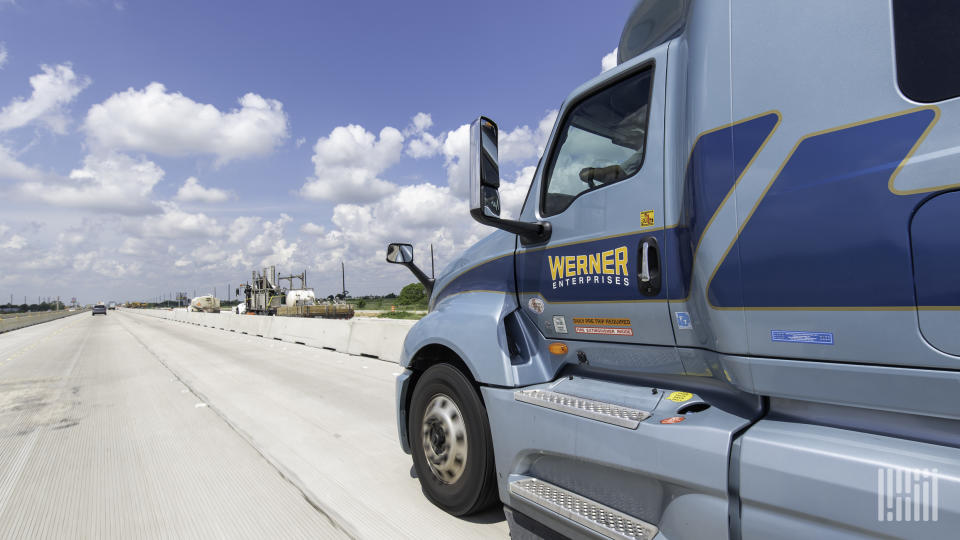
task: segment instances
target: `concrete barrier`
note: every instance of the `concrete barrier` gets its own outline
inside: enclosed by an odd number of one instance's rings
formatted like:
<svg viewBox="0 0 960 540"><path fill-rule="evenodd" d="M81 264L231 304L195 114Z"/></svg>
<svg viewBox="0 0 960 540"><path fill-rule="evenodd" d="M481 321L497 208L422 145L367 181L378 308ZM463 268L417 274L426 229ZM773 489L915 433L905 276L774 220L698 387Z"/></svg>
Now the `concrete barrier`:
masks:
<svg viewBox="0 0 960 540"><path fill-rule="evenodd" d="M51 312L46 312L9 317L0 318L0 333L2 333L62 318L82 313L86 313L86 311L55 311Z"/></svg>
<svg viewBox="0 0 960 540"><path fill-rule="evenodd" d="M361 319L341 320L245 315L239 315L227 312L215 313L188 312L184 310L167 310L127 309L126 312L207 327L289 342L351 354L377 358L395 363L399 362L405 336L416 321L385 319Z"/></svg>
<svg viewBox="0 0 960 540"><path fill-rule="evenodd" d="M377 319L359 319L351 321L352 325L347 352L352 354L376 357L398 362L405 337L410 329L416 321L409 320Z"/></svg>
<svg viewBox="0 0 960 540"><path fill-rule="evenodd" d="M287 341L344 352L348 352L348 347L355 324L355 321L294 318L289 318L275 321L272 336Z"/></svg>

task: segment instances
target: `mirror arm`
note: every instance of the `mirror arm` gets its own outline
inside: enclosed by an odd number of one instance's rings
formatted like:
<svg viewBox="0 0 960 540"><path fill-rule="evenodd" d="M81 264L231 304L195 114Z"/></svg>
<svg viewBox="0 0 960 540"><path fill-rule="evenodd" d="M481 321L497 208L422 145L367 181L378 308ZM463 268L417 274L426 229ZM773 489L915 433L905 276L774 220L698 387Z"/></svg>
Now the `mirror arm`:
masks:
<svg viewBox="0 0 960 540"><path fill-rule="evenodd" d="M415 263L411 262L409 263L398 263L408 268L421 283L424 287L428 299L432 294L435 279L428 277Z"/></svg>
<svg viewBox="0 0 960 540"><path fill-rule="evenodd" d="M514 220L503 219L485 215L481 209L473 209L471 212L472 217L477 221L485 225L491 226L520 236L523 244L531 244L544 243L550 239L552 231L551 223L544 221L540 221L532 223Z"/></svg>

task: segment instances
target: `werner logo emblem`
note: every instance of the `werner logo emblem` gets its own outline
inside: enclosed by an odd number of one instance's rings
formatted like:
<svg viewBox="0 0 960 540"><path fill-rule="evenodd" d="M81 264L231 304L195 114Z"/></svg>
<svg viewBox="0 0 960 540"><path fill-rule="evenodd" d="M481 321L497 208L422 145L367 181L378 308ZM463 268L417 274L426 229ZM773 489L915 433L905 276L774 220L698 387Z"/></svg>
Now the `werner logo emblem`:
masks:
<svg viewBox="0 0 960 540"><path fill-rule="evenodd" d="M597 284L630 287L630 279L628 273L628 247L622 246L616 248L591 254L554 256L548 256L549 266L553 289L583 285Z"/></svg>

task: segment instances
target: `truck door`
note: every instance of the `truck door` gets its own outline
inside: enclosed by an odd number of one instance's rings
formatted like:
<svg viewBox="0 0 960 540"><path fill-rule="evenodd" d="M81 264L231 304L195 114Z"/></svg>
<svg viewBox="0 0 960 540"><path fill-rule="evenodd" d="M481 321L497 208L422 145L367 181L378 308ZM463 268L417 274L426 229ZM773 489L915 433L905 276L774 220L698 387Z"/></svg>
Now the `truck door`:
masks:
<svg viewBox="0 0 960 540"><path fill-rule="evenodd" d="M668 312L663 257L663 141L666 44L619 68L601 86L593 85L568 99L561 111L560 118L523 210L524 218L548 221L553 229L550 241L542 245L518 245L516 262L519 300L525 314L533 319L547 338L669 345L675 345Z"/></svg>

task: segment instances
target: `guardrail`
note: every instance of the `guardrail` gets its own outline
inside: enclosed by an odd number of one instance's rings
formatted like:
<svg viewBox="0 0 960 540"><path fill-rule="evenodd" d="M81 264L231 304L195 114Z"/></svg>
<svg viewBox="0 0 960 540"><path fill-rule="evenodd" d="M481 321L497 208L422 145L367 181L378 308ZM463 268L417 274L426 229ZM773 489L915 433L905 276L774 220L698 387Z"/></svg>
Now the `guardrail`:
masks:
<svg viewBox="0 0 960 540"><path fill-rule="evenodd" d="M404 337L416 321L410 320L384 319L380 320L358 319L343 320L273 316L240 315L227 312L217 313L191 312L182 310L124 309L125 312L131 313L261 337L274 339L399 363Z"/></svg>
<svg viewBox="0 0 960 540"><path fill-rule="evenodd" d="M44 312L10 317L0 318L0 333L11 331L50 321L85 312L85 310L77 311L65 311Z"/></svg>

